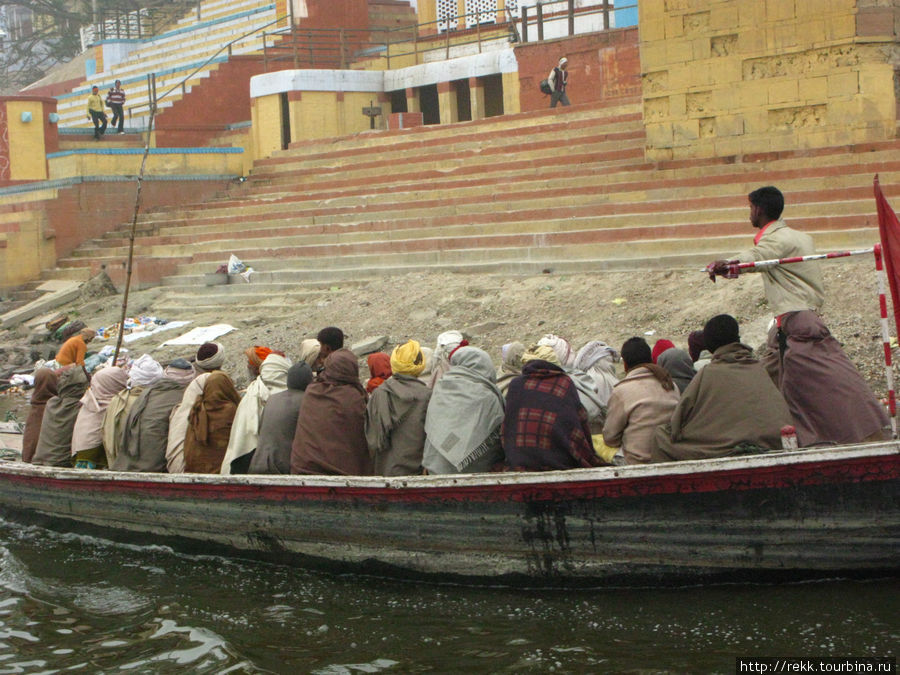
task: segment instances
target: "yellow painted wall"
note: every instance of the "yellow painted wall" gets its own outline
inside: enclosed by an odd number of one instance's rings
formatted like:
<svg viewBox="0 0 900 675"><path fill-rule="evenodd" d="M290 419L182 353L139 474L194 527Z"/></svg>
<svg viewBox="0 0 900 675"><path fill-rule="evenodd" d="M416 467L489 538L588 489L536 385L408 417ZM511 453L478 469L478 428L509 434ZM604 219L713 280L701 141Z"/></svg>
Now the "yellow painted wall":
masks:
<svg viewBox="0 0 900 675"><path fill-rule="evenodd" d="M39 206L41 201L56 198L57 190L43 190L29 193L6 195L0 198L0 204L15 204L20 208L13 212L0 214L0 224L4 225L15 224L17 231L0 233L0 288L19 285L40 277L41 270L52 267L56 264L54 240L44 236L46 215L44 209ZM27 206L32 202L36 203L34 209Z"/></svg>
<svg viewBox="0 0 900 675"><path fill-rule="evenodd" d="M512 114L521 112L520 99L520 88L519 75L516 71L511 73L503 73L502 78L503 96L504 114Z"/></svg>
<svg viewBox="0 0 900 675"><path fill-rule="evenodd" d="M8 136L11 162L10 169L10 180L42 180L47 178L46 157L44 133L43 106L42 101L20 101L10 100L6 102L8 125ZM27 123L21 121L22 112L30 112L33 120Z"/></svg>
<svg viewBox="0 0 900 675"><path fill-rule="evenodd" d="M892 32L900 13L897 7L864 0L641 0L639 6L644 120L647 133L647 154L650 159L721 156L838 145L894 138L897 120L894 69L889 60L898 43Z"/></svg>
<svg viewBox="0 0 900 675"><path fill-rule="evenodd" d="M440 124L446 124L458 122L458 110L457 93L452 87L447 91L439 91L438 96L440 120Z"/></svg>
<svg viewBox="0 0 900 675"><path fill-rule="evenodd" d="M251 99L251 108L252 131L254 154L254 160L264 158L281 149L281 111L280 94Z"/></svg>
<svg viewBox="0 0 900 675"><path fill-rule="evenodd" d="M196 153L178 153L176 154L152 154L148 156L145 171L146 175L242 175L243 163L241 153L218 153L214 154ZM142 154L115 155L99 154L73 154L49 159L50 179L58 179L89 175L135 175L139 173L142 160Z"/></svg>

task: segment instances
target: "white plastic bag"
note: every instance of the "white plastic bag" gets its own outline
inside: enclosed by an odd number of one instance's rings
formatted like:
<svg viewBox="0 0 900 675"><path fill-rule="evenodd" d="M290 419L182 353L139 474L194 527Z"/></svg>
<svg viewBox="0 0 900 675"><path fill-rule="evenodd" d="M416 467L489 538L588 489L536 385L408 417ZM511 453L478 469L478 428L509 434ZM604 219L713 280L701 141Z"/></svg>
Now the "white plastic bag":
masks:
<svg viewBox="0 0 900 675"><path fill-rule="evenodd" d="M246 268L243 262L233 254L229 258L227 269L229 274L237 274L243 272Z"/></svg>

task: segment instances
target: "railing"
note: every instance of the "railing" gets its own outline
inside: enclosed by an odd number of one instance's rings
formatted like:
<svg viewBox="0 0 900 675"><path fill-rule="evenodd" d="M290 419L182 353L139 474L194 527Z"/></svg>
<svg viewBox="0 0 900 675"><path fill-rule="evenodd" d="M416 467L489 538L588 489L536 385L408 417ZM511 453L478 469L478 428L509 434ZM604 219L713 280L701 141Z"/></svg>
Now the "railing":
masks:
<svg viewBox="0 0 900 675"><path fill-rule="evenodd" d="M117 11L107 11L99 14L90 25L82 27L80 31L82 50L99 41L106 40L139 39L155 35L168 25L182 17L186 8L196 6L197 19L200 20L201 13L200 2L191 0L179 2L167 2L160 6L154 6L150 3L146 7L129 12Z"/></svg>
<svg viewBox="0 0 900 675"><path fill-rule="evenodd" d="M384 56L388 70L392 59L413 56L416 64L428 53L441 50L448 59L452 48L476 44L480 54L486 43L504 39L511 43L528 42L530 34L536 33L538 42L543 40L545 24L566 18L568 35L575 35L576 19L601 14L603 30L611 28L611 18L618 11L636 8L634 0L618 8L606 0L602 4L576 9L574 0L559 0L555 2L537 3L535 18L530 18L527 6L519 8L517 18L502 10L482 10L453 16L445 16L430 22L397 27L365 30L333 29L303 29L295 26L275 31L267 31L270 27L291 19L290 15L281 16L228 42L175 85L157 97L155 73L147 74L149 102L127 108L130 120L135 110L149 109L177 89L186 94L186 83L224 51L231 57L233 45L259 33L265 69L289 61L294 67L331 68L345 69L356 60L365 56ZM455 22L456 26L463 22L471 27L461 29L439 30ZM383 40L373 40L372 35L385 35ZM411 43L411 51L398 51ZM496 21L496 17L502 14L506 20ZM197 3L198 19L201 6Z"/></svg>
<svg viewBox="0 0 900 675"><path fill-rule="evenodd" d="M233 45L259 33L263 39L266 34L266 29L287 19L286 15L275 18L271 21L229 41L196 67L176 84L167 90L161 95L157 96L156 89L156 73L147 73L148 93L148 103L127 107L129 121L132 117L135 110L149 110L157 108L158 102L173 92L180 89L182 94L186 93L186 83L225 51L231 57Z"/></svg>
<svg viewBox="0 0 900 675"><path fill-rule="evenodd" d="M349 63L366 56L384 56L388 70L392 59L413 55L418 65L420 56L430 51L443 50L445 59L449 57L451 47L477 44L479 54L487 42L503 39L513 43L519 40L516 20L482 22L482 16L496 16L497 10L481 11L458 15L457 20L474 17L472 28L427 34L430 27L446 24L448 17L429 22L398 27L359 31L328 29L305 29L294 27L263 34L263 50L264 66L267 72L270 66L287 61L294 67L347 67ZM402 45L412 45L411 51L403 51ZM384 39L372 39L372 35L384 35Z"/></svg>

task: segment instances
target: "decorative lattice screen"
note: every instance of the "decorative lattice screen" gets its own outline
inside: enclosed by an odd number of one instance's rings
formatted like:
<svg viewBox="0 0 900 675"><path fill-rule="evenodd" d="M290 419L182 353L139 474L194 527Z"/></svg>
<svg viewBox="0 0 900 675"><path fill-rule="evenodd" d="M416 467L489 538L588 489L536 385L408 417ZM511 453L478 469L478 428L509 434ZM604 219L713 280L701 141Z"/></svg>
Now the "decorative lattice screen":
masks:
<svg viewBox="0 0 900 675"><path fill-rule="evenodd" d="M465 4L466 20L466 28L474 27L477 23L495 23L497 18L497 0L466 0ZM479 15L473 13L481 11Z"/></svg>
<svg viewBox="0 0 900 675"><path fill-rule="evenodd" d="M518 0L506 0L505 5L505 11L507 19L514 18L518 19L520 17L519 6Z"/></svg>
<svg viewBox="0 0 900 675"><path fill-rule="evenodd" d="M458 13L458 6L456 0L437 0L437 6L438 32L444 32L457 29L458 25L457 15Z"/></svg>

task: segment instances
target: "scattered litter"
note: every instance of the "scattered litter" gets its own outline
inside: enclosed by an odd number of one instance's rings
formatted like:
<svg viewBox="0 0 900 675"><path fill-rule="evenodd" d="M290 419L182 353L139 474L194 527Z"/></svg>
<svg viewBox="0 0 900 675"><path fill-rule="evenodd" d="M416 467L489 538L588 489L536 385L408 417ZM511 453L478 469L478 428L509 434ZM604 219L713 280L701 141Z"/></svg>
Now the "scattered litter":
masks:
<svg viewBox="0 0 900 675"><path fill-rule="evenodd" d="M22 434L24 431L24 427L21 423L14 421L9 421L7 422L0 422L0 433L17 434Z"/></svg>
<svg viewBox="0 0 900 675"><path fill-rule="evenodd" d="M215 325L195 328L180 336L171 340L165 342L160 346L181 345L198 345L215 340L215 339L236 329L228 324L217 324Z"/></svg>
<svg viewBox="0 0 900 675"><path fill-rule="evenodd" d="M614 298L611 302L616 305L619 306L626 303L626 299L621 297L617 297L619 298Z"/></svg>
<svg viewBox="0 0 900 675"><path fill-rule="evenodd" d="M245 281L249 283L250 281L250 275L254 273L255 271L252 267L248 267L245 271L241 272L240 275Z"/></svg>
<svg viewBox="0 0 900 675"><path fill-rule="evenodd" d="M123 342L128 343L154 333L182 327L191 321L170 321L152 316L141 316L136 318L130 317L126 318L123 323ZM119 323L108 326L98 328L96 332L98 339L107 340L118 337L119 331Z"/></svg>
<svg viewBox="0 0 900 675"><path fill-rule="evenodd" d="M232 254L229 259L228 263L227 270L229 274L238 274L243 272L247 269L245 264L238 258Z"/></svg>
<svg viewBox="0 0 900 675"><path fill-rule="evenodd" d="M656 333L656 331L654 330L644 331L644 335L649 336L655 335Z"/></svg>
<svg viewBox="0 0 900 675"><path fill-rule="evenodd" d="M34 386L34 375L24 374L16 374L11 377L10 381L10 385L18 387L25 386L30 388Z"/></svg>
<svg viewBox="0 0 900 675"><path fill-rule="evenodd" d="M155 325L151 324L152 327L145 326L143 330L139 330L123 336L123 342L128 343L146 337L151 334L170 330L182 327L192 322L189 319L184 321L173 321L165 323L161 325L157 324Z"/></svg>
<svg viewBox="0 0 900 675"><path fill-rule="evenodd" d="M890 339L889 344L891 349L896 349L898 346L898 338L896 337L890 337Z"/></svg>

